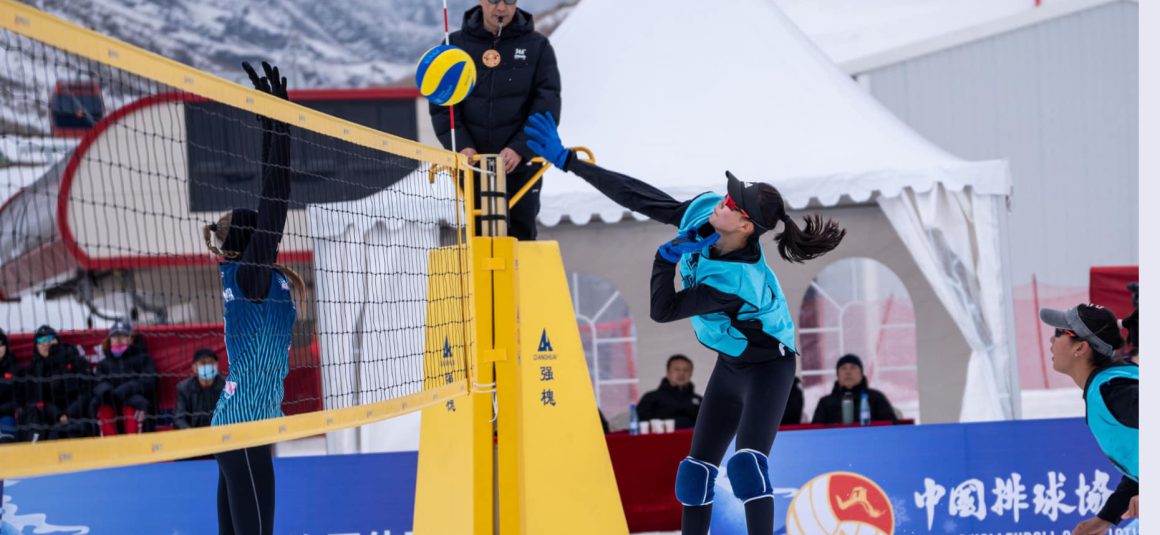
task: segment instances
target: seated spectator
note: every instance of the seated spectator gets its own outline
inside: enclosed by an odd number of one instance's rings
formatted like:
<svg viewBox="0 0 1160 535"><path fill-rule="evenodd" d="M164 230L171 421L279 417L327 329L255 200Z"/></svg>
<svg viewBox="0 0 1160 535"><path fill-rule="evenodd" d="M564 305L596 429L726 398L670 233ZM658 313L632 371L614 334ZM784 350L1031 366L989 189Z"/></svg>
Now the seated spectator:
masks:
<svg viewBox="0 0 1160 535"><path fill-rule="evenodd" d="M15 357L10 350L7 335L0 329L0 444L16 441L16 429L17 414L20 407L23 392L17 388L19 377L19 367L16 362Z"/></svg>
<svg viewBox="0 0 1160 535"><path fill-rule="evenodd" d="M101 346L104 357L97 366L96 374L97 384L94 390L91 411L97 415L101 436L139 433L146 414L150 407L149 400L155 398L154 392L157 380L157 371L152 358L144 348L142 339L135 335L128 321L116 321Z"/></svg>
<svg viewBox="0 0 1160 535"><path fill-rule="evenodd" d="M830 424L842 424L842 398L848 394L852 396L854 405L853 420L858 421L861 409L861 393L867 392L872 421L896 421L897 417L891 404L883 393L868 387L868 382L864 374L862 362L858 355L848 354L839 359L837 365L837 377L832 392L819 400L814 414L813 423Z"/></svg>
<svg viewBox="0 0 1160 535"><path fill-rule="evenodd" d="M60 438L76 438L88 435L90 428L86 419L92 387L91 367L78 348L61 342L54 328L43 324L36 332L33 359L21 373L25 384L24 405L18 425L19 439L27 441L48 440Z"/></svg>
<svg viewBox="0 0 1160 535"><path fill-rule="evenodd" d="M801 424L804 410L804 394L801 385L801 378L795 377L794 383L790 390L786 408L780 425L794 425Z"/></svg>
<svg viewBox="0 0 1160 535"><path fill-rule="evenodd" d="M702 397L694 392L694 386L691 380L693 369L693 362L684 355L677 354L670 357L666 365L666 374L657 390L646 393L640 400L637 407L638 418L642 421L654 419L675 419L675 429L693 428L698 414Z"/></svg>
<svg viewBox="0 0 1160 535"><path fill-rule="evenodd" d="M218 365L219 361L216 353L209 349L203 348L196 351L193 358L193 376L178 384L176 405L174 413L174 428L185 429L209 426L220 394L226 382L219 374Z"/></svg>

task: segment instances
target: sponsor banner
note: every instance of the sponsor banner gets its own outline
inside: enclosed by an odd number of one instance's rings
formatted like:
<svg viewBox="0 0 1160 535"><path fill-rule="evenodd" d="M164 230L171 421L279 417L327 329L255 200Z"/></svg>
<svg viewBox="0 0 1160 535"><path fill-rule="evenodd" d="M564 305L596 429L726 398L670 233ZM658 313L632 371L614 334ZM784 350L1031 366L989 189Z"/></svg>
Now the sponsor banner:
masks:
<svg viewBox="0 0 1160 535"><path fill-rule="evenodd" d="M1081 520L1095 516L1122 477L1101 453L1082 419L856 428L783 433L777 437L768 465L775 499L775 534L858 534L1067 535ZM743 506L733 495L728 476L723 468L716 484L712 528L713 535L746 534ZM1109 533L1126 535L1138 533L1134 522L1123 522Z"/></svg>

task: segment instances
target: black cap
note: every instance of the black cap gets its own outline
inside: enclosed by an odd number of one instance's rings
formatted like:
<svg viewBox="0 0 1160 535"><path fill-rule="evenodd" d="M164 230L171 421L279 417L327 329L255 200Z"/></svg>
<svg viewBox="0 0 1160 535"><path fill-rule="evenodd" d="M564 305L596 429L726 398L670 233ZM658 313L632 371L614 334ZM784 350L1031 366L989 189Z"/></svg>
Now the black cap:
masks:
<svg viewBox="0 0 1160 535"><path fill-rule="evenodd" d="M193 362L196 362L202 358L211 358L218 362L218 355L212 350L208 348L200 348L195 351L193 358Z"/></svg>
<svg viewBox="0 0 1160 535"><path fill-rule="evenodd" d="M37 330L34 337L38 340L45 337L57 337L58 335L56 330L50 326L46 325L41 325Z"/></svg>
<svg viewBox="0 0 1160 535"><path fill-rule="evenodd" d="M239 254L244 252L257 225L258 214L256 211L248 209L234 209L231 213L231 218L229 226L229 231L220 249L223 251L231 251Z"/></svg>
<svg viewBox="0 0 1160 535"><path fill-rule="evenodd" d="M1120 327L1117 319L1111 311L1101 306L1092 304L1082 304L1064 311L1042 308L1039 314L1042 321L1053 327L1072 331L1081 339L1088 342L1096 353L1109 357L1114 357L1114 352L1123 345L1123 340L1120 334Z"/></svg>
<svg viewBox="0 0 1160 535"><path fill-rule="evenodd" d="M108 333L109 336L118 335L130 335L134 332L130 323L126 320L119 320L114 322Z"/></svg>
<svg viewBox="0 0 1160 535"><path fill-rule="evenodd" d="M856 365L859 369L864 371L863 364L861 360L857 355L851 354L847 354L838 359L836 366L836 370L845 364L852 364Z"/></svg>
<svg viewBox="0 0 1160 535"><path fill-rule="evenodd" d="M759 183L744 182L736 178L730 171L726 171L727 182L727 193L734 203L747 215L749 220L754 223L756 232L759 234L772 229L777 223L778 214L763 214L761 207Z"/></svg>

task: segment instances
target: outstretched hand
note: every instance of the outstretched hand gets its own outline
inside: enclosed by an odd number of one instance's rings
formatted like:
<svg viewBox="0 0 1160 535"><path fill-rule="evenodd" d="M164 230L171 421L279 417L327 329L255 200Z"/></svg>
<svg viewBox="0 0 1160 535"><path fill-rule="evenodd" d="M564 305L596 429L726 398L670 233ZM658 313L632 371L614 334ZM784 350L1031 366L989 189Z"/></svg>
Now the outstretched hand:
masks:
<svg viewBox="0 0 1160 535"><path fill-rule="evenodd" d="M270 94L281 99L288 100L287 81L285 77L281 75L278 67L272 66L263 60L262 65L265 76L259 76L251 64L243 61L242 65L256 90ZM288 124L264 116L258 113L257 118L261 121L264 130L268 132L274 131L283 132L288 131Z"/></svg>
<svg viewBox="0 0 1160 535"><path fill-rule="evenodd" d="M719 240L720 235L715 233L701 240L697 240L696 231L692 229L679 234L672 240L660 246L658 253L662 258L671 263L676 264L683 255L700 251L713 245Z"/></svg>
<svg viewBox="0 0 1160 535"><path fill-rule="evenodd" d="M552 114L548 113L538 113L531 116L524 128L524 132L530 137L525 144L536 154L543 157L561 170L565 170L570 152L563 145L558 134L556 122Z"/></svg>
<svg viewBox="0 0 1160 535"><path fill-rule="evenodd" d="M284 99L288 100L287 85L287 81L285 77L281 76L278 67L272 66L267 62L263 60L262 65L265 75L260 77L251 64L243 61L242 65L255 89L275 96Z"/></svg>

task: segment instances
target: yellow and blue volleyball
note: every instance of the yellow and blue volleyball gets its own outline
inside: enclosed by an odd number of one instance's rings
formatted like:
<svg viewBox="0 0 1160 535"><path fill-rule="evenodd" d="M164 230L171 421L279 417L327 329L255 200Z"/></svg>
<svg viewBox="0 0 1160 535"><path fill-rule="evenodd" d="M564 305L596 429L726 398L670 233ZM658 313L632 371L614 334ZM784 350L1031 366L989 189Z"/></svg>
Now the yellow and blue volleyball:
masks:
<svg viewBox="0 0 1160 535"><path fill-rule="evenodd" d="M470 55L460 48L449 45L439 45L427 51L419 61L416 72L416 83L421 94L433 103L442 106L454 106L468 96L474 87L476 79L476 67Z"/></svg>

